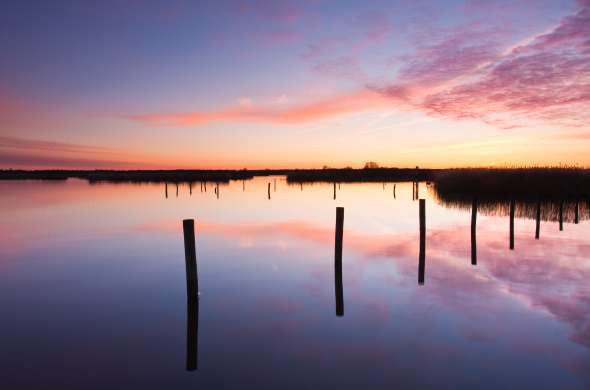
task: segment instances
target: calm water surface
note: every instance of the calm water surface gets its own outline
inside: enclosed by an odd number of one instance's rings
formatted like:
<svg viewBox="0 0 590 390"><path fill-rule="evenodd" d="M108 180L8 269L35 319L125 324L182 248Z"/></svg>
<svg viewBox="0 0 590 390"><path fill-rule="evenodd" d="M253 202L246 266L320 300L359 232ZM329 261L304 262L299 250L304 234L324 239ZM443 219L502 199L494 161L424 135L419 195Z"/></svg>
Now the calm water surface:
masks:
<svg viewBox="0 0 590 390"><path fill-rule="evenodd" d="M516 211L514 251L509 249L509 217L481 211L477 218L477 265L471 265L471 209L442 206L425 183L420 183L420 197L426 199L426 257L424 286L418 284L419 231L418 202L412 199L412 183L397 183L395 199L392 183L342 184L334 201L332 184L291 185L279 178L265 178L220 185L218 200L211 182L203 193L199 184L182 186L168 185L168 199L163 184L90 184L83 182L0 182L0 387L4 389L81 388L321 389L457 388L522 388L573 389L590 387L590 228L587 205L580 206L580 224L565 222L563 232L555 221L542 221L539 241L535 239L535 221ZM182 219L186 218L195 218L200 296L197 307L187 307ZM335 207L344 206L343 283L343 316L336 316L334 247ZM198 368L187 372L187 360ZM266 193L271 182L271 200Z"/></svg>

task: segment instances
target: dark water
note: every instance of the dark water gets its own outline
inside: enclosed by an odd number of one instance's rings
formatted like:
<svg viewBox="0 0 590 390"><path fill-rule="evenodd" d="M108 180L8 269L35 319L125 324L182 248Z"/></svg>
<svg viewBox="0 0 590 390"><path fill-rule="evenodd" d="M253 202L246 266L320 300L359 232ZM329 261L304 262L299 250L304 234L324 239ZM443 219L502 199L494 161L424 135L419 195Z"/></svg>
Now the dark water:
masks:
<svg viewBox="0 0 590 390"><path fill-rule="evenodd" d="M572 223L568 204L563 231L544 211L539 240L535 240L535 220L516 203L514 250L509 250L509 212L491 212L487 204L477 217L477 265L471 265L471 207L448 207L435 200L431 189L421 182L419 196L426 199L425 285L418 285L419 235L418 202L412 199L412 183L398 183L393 197L393 184L342 184L335 201L331 184L290 186L280 177L268 200L267 185L274 178L220 185L218 199L210 183L205 194L198 183L192 188L169 186L166 200L163 185L88 184L84 182L0 182L0 389L86 388L316 389L467 388L522 388L573 389L590 387L590 229L587 205L580 206L580 224ZM200 297L197 304L187 306L182 219L195 218ZM336 206L344 207L341 316L337 316L334 250ZM187 363L198 368L187 372Z"/></svg>

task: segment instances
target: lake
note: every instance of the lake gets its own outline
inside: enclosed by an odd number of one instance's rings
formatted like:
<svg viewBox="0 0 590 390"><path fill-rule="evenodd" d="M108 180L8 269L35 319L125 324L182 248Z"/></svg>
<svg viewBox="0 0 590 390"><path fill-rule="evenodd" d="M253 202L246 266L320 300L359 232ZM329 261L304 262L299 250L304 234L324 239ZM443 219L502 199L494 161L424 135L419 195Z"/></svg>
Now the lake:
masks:
<svg viewBox="0 0 590 390"><path fill-rule="evenodd" d="M442 203L428 183L419 183L419 197L425 199L424 283L419 283L420 236L418 203L412 182L400 183L392 183L343 183L335 186L329 183L289 184L284 177L258 177L253 180L216 184L173 184L91 184L81 180L0 182L0 363L0 386L5 389L77 388L83 389L128 388L274 389L513 388L581 389L590 387L590 229L588 204L579 204L579 223L573 223L569 203L562 231L554 217L542 215L539 239L535 239L536 221L517 202L514 223L514 250L510 249L510 222L508 204L481 207L476 223L476 259L472 257L471 206ZM188 299L182 219L195 219L199 299ZM336 207L344 207L341 284L335 260Z"/></svg>

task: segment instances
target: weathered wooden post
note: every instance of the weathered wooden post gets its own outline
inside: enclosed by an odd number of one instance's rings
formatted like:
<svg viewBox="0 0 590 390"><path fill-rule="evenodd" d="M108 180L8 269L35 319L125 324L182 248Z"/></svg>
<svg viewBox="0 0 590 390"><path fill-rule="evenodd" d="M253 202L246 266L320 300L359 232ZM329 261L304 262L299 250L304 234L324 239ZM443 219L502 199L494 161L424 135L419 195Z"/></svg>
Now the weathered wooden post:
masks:
<svg viewBox="0 0 590 390"><path fill-rule="evenodd" d="M514 226L515 206L515 201L511 199L510 204L510 225L509 242L509 246L510 250L514 250Z"/></svg>
<svg viewBox="0 0 590 390"><path fill-rule="evenodd" d="M536 218L536 222L535 239L537 239L538 240L540 236L540 228L541 210L541 206L540 202L537 203Z"/></svg>
<svg viewBox="0 0 590 390"><path fill-rule="evenodd" d="M219 191L220 193L219 188L219 184L217 181L216 186L216 196L218 200L220 195Z"/></svg>
<svg viewBox="0 0 590 390"><path fill-rule="evenodd" d="M167 183L165 183L165 197L167 200L168 196L168 192Z"/></svg>
<svg viewBox="0 0 590 390"><path fill-rule="evenodd" d="M476 238L476 230L477 210L478 206L477 199L473 199L472 204L471 227L471 265L477 265L477 259Z"/></svg>
<svg viewBox="0 0 590 390"><path fill-rule="evenodd" d="M198 295L198 279L196 259L195 234L194 225L194 219L185 219L183 222L184 244L185 252L186 274L187 286L187 299L196 299Z"/></svg>
<svg viewBox="0 0 590 390"><path fill-rule="evenodd" d="M336 200L336 184L334 181L333 186L333 199Z"/></svg>
<svg viewBox="0 0 590 390"><path fill-rule="evenodd" d="M579 223L579 202L580 201L576 200L575 207L575 212L574 223L577 224Z"/></svg>
<svg viewBox="0 0 590 390"><path fill-rule="evenodd" d="M425 279L425 233L426 229L425 224L425 199L419 199L419 229L420 235L419 258L419 264L418 285L424 285Z"/></svg>
<svg viewBox="0 0 590 390"><path fill-rule="evenodd" d="M187 328L186 351L186 371L194 371L198 369L198 336L199 314L199 302L198 298L188 299L187 302Z"/></svg>
<svg viewBox="0 0 590 390"><path fill-rule="evenodd" d="M268 184L268 192L267 190L268 194L268 198L270 201L271 197L270 186L271 186L270 181Z"/></svg>
<svg viewBox="0 0 590 390"><path fill-rule="evenodd" d="M335 287L336 309L336 316L343 316L344 312L343 293L342 268L343 231L344 208L342 207L336 207L336 218L335 241Z"/></svg>
<svg viewBox="0 0 590 390"><path fill-rule="evenodd" d="M393 189L393 194L395 200L396 197L396 184L394 184Z"/></svg>
<svg viewBox="0 0 590 390"><path fill-rule="evenodd" d="M563 231L563 210L564 202L562 201L560 202L559 211L559 230L562 231Z"/></svg>
<svg viewBox="0 0 590 390"><path fill-rule="evenodd" d="M183 224L186 271L187 289L187 327L186 362L186 371L195 371L198 367L198 323L199 313L198 290L198 280L196 260L195 234L194 227L194 220L190 219L184 219Z"/></svg>
<svg viewBox="0 0 590 390"><path fill-rule="evenodd" d="M419 183L417 180L415 184L416 188L416 199L419 199Z"/></svg>
<svg viewBox="0 0 590 390"><path fill-rule="evenodd" d="M192 195L192 182L189 182L189 195L193 196Z"/></svg>

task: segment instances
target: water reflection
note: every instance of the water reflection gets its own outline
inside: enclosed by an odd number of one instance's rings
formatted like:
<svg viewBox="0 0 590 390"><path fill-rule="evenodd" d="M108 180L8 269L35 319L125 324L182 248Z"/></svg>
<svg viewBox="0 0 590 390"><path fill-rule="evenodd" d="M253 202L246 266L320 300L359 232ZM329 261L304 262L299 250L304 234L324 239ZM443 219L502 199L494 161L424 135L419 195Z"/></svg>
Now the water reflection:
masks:
<svg viewBox="0 0 590 390"><path fill-rule="evenodd" d="M194 371L198 369L198 337L199 315L199 299L197 297L187 299L187 326L186 349L186 371Z"/></svg>
<svg viewBox="0 0 590 390"><path fill-rule="evenodd" d="M418 285L424 285L425 277L425 242L426 238L425 213L425 200L420 198L419 203L419 230L420 234L419 255L419 262Z"/></svg>
<svg viewBox="0 0 590 390"><path fill-rule="evenodd" d="M477 250L476 233L477 211L477 199L472 200L471 224L471 265L477 265Z"/></svg>
<svg viewBox="0 0 590 390"><path fill-rule="evenodd" d="M506 241L511 209L509 200L495 203L468 198L460 208L436 202L422 182L422 201L411 202L412 183L397 183L397 200L381 183L346 184L336 204L346 210L347 227L344 241L343 216L334 223L333 183L284 186L269 203L264 196L271 178L248 181L223 184L225 197L205 196L189 198L190 190L181 188L179 197L163 201L161 184L141 186L103 184L92 186L72 180L50 188L31 183L1 187L0 195L5 206L0 227L0 308L10 320L3 322L0 337L6 359L2 384L7 388L59 387L65 381L81 388L88 380L76 377L79 360L93 367L92 388L108 388L134 381L139 387L208 388L363 388L359 370L374 378L372 388L415 387L468 388L518 387L585 388L590 381L590 261L588 204L579 202L578 222L559 233L559 201L514 202L513 235L518 244L512 251ZM183 249L184 221L186 217L198 216L198 259L189 238ZM563 200L563 222L576 222L575 201ZM416 284L416 258L419 280L425 281L425 242L428 240L429 280L424 288ZM197 280L197 259L199 284L208 300L199 308ZM31 355L38 361L35 376L27 375ZM344 318L343 286L346 282L348 307ZM51 229L34 222L42 218L51 222ZM41 314L21 309L35 304ZM543 240L535 240L542 220ZM199 369L199 375L186 375L186 370ZM31 274L38 289L30 289ZM195 284L191 285L193 257ZM428 378L415 374L427 370Z"/></svg>
<svg viewBox="0 0 590 390"><path fill-rule="evenodd" d="M509 213L510 217L509 232L509 246L510 250L514 250L514 227L515 207L515 202L513 199L511 202L510 200Z"/></svg>

